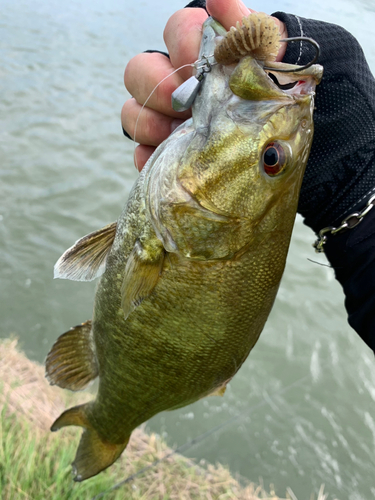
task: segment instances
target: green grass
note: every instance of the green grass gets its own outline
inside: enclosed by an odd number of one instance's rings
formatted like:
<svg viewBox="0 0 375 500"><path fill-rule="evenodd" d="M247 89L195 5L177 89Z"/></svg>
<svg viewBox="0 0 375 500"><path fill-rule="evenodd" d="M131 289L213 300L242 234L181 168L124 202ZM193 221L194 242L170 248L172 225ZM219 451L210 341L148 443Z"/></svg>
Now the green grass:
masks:
<svg viewBox="0 0 375 500"><path fill-rule="evenodd" d="M20 422L14 414L6 417L5 407L1 413L0 424L0 498L4 500L23 499L42 500L51 499L62 500L69 499L74 500L90 498L111 486L114 478L107 475L97 477L87 483L77 484L72 481L71 468L70 464L75 454L76 439L63 439L63 443L55 439L53 440L47 435L43 436L41 432L33 432L29 423L24 421ZM107 496L108 499L126 499L125 491Z"/></svg>
<svg viewBox="0 0 375 500"><path fill-rule="evenodd" d="M113 466L110 470L82 483L76 483L72 480L71 463L76 451L78 436L69 431L61 432L59 436L51 436L33 428L30 423L14 414L8 415L5 407L1 410L0 425L0 499L5 500L23 499L38 500L84 500L92 498L138 470L148 465L165 453L163 444L159 442L159 449L141 456L128 467L124 464L125 460ZM133 481L105 495L105 500L150 499L170 500L175 499L237 499L241 497L236 481L231 478L228 472L223 468L221 476L215 468L210 472L202 474L202 470L180 458L173 457L138 477Z"/></svg>
<svg viewBox="0 0 375 500"><path fill-rule="evenodd" d="M74 483L71 468L82 430L75 428L68 428L52 434L48 428L59 413L86 396L82 393L75 396L55 387L50 387L45 379L43 367L27 359L16 347L15 339L0 341L0 500L89 500L104 492L108 492L101 498L107 500L283 500L274 493L267 493L263 488L252 483L242 486L231 475L229 470L219 465L202 468L177 453L153 465L155 461L160 460L171 452L164 442L154 434L148 435L141 429L136 429L125 451L119 460L107 470L95 477L80 483ZM150 468L118 489L110 491L111 487L146 467ZM321 488L317 500L325 500L326 496ZM297 500L291 490L286 499Z"/></svg>

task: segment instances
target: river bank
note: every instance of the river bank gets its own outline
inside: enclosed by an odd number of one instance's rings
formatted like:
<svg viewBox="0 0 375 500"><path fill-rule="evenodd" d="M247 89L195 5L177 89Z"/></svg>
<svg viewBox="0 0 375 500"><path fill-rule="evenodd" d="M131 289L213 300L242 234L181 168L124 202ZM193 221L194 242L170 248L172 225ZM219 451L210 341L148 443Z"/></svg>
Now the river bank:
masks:
<svg viewBox="0 0 375 500"><path fill-rule="evenodd" d="M110 500L173 500L214 500L297 500L292 491L287 492L285 499L276 496L273 492L267 493L263 487L250 483L243 487L222 465L199 465L177 453L168 457L116 490L109 491L112 486L169 454L173 451L155 434L147 435L141 427L135 430L126 451L114 466L92 479L81 484L72 482L70 465L75 453L80 431L76 429L65 429L55 434L49 433L49 428L55 418L65 409L77 401L76 395L49 385L44 376L44 367L28 359L18 348L16 338L0 341L0 499L5 500L24 499L29 500L89 500L102 493L108 492L99 498ZM80 393L78 402L82 403L85 395L87 401L93 397L90 393ZM326 500L326 496L321 490L317 500Z"/></svg>

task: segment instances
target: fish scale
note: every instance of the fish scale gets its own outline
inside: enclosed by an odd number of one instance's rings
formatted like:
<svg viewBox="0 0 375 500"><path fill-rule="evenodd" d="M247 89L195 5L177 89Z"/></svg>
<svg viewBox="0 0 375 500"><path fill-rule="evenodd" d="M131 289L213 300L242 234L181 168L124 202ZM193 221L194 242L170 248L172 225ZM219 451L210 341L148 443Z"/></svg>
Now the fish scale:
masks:
<svg viewBox="0 0 375 500"><path fill-rule="evenodd" d="M288 91L279 87L252 55L246 55L231 66L215 65L205 74L193 105L192 118L183 123L156 151L142 171L117 222L84 237L64 253L55 266L55 275L62 278L88 280L101 275L95 298L93 319L66 332L56 342L46 359L46 371L50 382L75 391L99 376L98 393L93 401L67 410L54 422L52 430L75 424L84 429L73 465L76 481L87 479L111 465L125 449L134 428L159 412L182 407L211 394L223 395L227 384L240 368L258 339L273 305L285 265L303 174L312 140L313 126L312 118L314 90L322 75L322 68L316 65L303 72L303 81ZM223 34L223 27L209 18L204 25L200 56L213 54L216 37ZM253 13L245 23L263 26ZM263 153L271 148L271 165ZM261 44L263 38L257 35L252 42Z"/></svg>

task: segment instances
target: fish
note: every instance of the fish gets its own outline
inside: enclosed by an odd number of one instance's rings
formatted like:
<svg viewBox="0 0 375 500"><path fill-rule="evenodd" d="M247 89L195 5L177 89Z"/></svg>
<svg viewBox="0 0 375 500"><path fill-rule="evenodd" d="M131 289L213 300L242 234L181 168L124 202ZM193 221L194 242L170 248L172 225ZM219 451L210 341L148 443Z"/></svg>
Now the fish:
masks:
<svg viewBox="0 0 375 500"><path fill-rule="evenodd" d="M82 427L83 431L73 464L74 480L81 481L90 478L113 464L126 448L133 429L159 412L181 408L209 395L223 395L227 385L243 364L258 339L273 305L284 269L298 202L299 192L313 137L313 115L315 88L322 76L323 67L315 65L296 74L296 66L275 62L275 51L258 60L250 47L233 62L216 63L212 56L219 41L225 38L227 31L216 21L209 17L204 26L199 59L205 61L206 70L192 108L192 117L179 126L156 150L141 172L118 220L80 239L60 257L55 266L55 277L84 281L100 278L96 292L92 319L72 328L58 338L46 358L46 375L50 383L74 391L82 390L98 377L99 383L95 400L65 410L51 426L52 432L69 425ZM258 25L257 33L263 33L258 17L250 17L246 26ZM281 67L286 71L281 78L277 72ZM258 46L263 39L256 35Z"/></svg>

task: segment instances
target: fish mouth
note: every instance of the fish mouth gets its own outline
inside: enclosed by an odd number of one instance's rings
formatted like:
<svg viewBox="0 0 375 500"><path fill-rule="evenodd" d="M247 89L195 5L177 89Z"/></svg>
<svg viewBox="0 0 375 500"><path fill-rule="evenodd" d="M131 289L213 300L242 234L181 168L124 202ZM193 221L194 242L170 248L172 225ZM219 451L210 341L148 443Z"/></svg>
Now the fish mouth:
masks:
<svg viewBox="0 0 375 500"><path fill-rule="evenodd" d="M278 88L287 94L291 96L296 97L306 95L311 95L314 91L316 83L313 78L309 77L304 77L301 75L298 79L298 74L294 74L291 76L281 76L271 72L266 72L269 77Z"/></svg>
<svg viewBox="0 0 375 500"><path fill-rule="evenodd" d="M229 77L229 86L233 94L246 100L253 101L286 100L293 101L313 96L316 85L319 83L322 77L323 68L318 65L314 65L308 68L301 66L277 62L268 62L266 67L263 61L259 61L247 55L236 65Z"/></svg>
<svg viewBox="0 0 375 500"><path fill-rule="evenodd" d="M281 62L267 62L267 68L263 68L267 75L280 90L293 97L296 97L306 95L310 95L315 92L315 87L319 84L323 76L323 66L316 64L304 69L304 67Z"/></svg>

